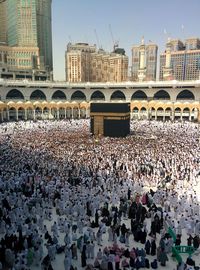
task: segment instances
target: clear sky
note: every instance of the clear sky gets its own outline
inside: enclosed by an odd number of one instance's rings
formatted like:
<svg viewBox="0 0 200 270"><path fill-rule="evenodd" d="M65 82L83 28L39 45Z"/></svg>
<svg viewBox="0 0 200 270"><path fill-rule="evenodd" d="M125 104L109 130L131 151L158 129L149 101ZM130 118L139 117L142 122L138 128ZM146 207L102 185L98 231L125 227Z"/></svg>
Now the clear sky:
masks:
<svg viewBox="0 0 200 270"><path fill-rule="evenodd" d="M65 52L67 43L86 42L90 44L98 44L95 32L96 31L100 46L107 51L111 51L113 47L112 38L110 32L110 24L113 34L114 40L119 41L119 47L123 47L129 57L129 66L131 63L131 48L133 44L139 44L143 35L146 43L150 40L158 44L160 52L164 50L168 34L172 38L178 38L183 39L195 36L200 38L200 0L119 0L53 0L52 9L53 46L54 70L54 80L65 80Z"/></svg>

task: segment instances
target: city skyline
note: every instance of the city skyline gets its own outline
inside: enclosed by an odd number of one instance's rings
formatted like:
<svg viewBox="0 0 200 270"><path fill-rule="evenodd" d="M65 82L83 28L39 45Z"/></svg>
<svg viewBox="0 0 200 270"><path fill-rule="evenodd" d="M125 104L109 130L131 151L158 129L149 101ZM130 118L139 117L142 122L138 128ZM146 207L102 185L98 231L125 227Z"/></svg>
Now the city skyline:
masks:
<svg viewBox="0 0 200 270"><path fill-rule="evenodd" d="M162 1L156 0L152 2L142 1L144 2L127 0L123 6L117 5L116 1L112 0L93 1L87 0L83 2L78 0L67 2L60 4L61 0L53 1L52 10L53 42L54 76L55 80L65 80L65 53L67 42L87 42L90 44L96 44L107 51L112 51L113 45L113 41L119 41L119 47L124 48L129 59L129 67L131 64L131 49L133 45L141 43L140 42L143 35L146 43L150 40L158 45L158 54L164 51L167 37L176 38L183 40L188 37L200 37L200 33L198 27L199 24L198 13L200 6L199 0L192 0L192 9L188 4L178 0L169 0L167 5Z"/></svg>

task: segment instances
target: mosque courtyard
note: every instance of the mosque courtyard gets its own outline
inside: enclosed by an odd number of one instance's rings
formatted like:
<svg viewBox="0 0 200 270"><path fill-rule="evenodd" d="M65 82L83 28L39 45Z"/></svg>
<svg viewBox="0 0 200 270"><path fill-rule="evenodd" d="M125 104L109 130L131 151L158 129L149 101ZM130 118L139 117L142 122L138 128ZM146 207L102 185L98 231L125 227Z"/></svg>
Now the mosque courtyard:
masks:
<svg viewBox="0 0 200 270"><path fill-rule="evenodd" d="M49 254L52 268L57 270L70 269L69 264L75 269L98 269L96 268L87 268L87 265L94 265L94 261L98 261L103 269L137 269L129 266L123 268L122 263L130 262L130 256L124 256L124 250L131 252L133 248L144 249L147 241L156 243L156 254L142 256L136 255L135 260L139 260L143 257L147 258L150 264L159 257L158 252L161 245L161 239L165 239L164 244L164 252L169 259L163 267L158 260L158 269L177 270L177 261L172 255L172 247L174 243L168 238L164 238L170 226L177 235L181 234L181 246L188 246L188 239L191 234L191 246L195 237L199 239L200 225L200 136L198 124L189 122L163 122L142 120L138 121L131 121L131 134L125 138L112 138L104 137L94 138L89 132L89 120L82 120L38 121L26 121L2 123L0 129L0 201L1 208L0 215L0 261L3 265L1 269L41 269L41 264L45 256ZM132 224L136 221L142 233L146 232L145 243L138 238ZM199 249L197 247L192 256L196 266L200 266ZM85 240L81 247L77 246L78 240L82 235ZM153 225L157 219L160 227L154 231ZM83 262L84 245L86 249L85 266ZM188 254L181 254L182 260L186 261ZM115 264L120 254L120 268ZM132 214L131 209L134 204L137 210ZM98 253L100 247L103 253L102 258ZM77 258L73 257L73 252L77 253ZM5 234L9 240L5 243ZM15 240L10 235L16 235ZM121 232L123 226L125 234ZM71 248L74 243L76 248ZM143 217L142 211L146 212ZM61 248L58 255L58 248Z"/></svg>

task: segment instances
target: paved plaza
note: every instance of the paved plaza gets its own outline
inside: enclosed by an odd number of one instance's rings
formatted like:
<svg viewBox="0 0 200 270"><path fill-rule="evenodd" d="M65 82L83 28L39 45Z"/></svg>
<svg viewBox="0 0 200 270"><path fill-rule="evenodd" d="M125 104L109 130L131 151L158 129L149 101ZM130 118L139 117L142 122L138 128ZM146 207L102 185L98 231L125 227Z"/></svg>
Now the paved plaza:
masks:
<svg viewBox="0 0 200 270"><path fill-rule="evenodd" d="M196 266L200 266L199 251L200 215L200 136L198 123L182 122L131 121L131 134L125 138L94 138L89 131L89 120L73 120L47 121L36 121L3 123L0 127L0 240L0 261L3 269L21 270L26 269L54 269L58 270L83 269L144 269L196 269L188 265L184 268L183 264L178 268L176 259L172 255L172 248L175 244L168 232L169 227L176 233L176 245L186 246L190 245L195 248L192 258ZM184 263L189 254L180 254ZM158 268L151 268L157 264Z"/></svg>

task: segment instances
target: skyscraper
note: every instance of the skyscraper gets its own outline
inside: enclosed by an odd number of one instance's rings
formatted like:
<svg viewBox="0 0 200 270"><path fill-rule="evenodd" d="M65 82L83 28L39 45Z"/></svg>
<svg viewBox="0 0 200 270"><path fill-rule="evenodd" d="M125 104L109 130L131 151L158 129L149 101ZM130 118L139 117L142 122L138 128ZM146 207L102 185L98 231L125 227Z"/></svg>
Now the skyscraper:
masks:
<svg viewBox="0 0 200 270"><path fill-rule="evenodd" d="M0 41L6 43L8 51L6 61L8 70L31 70L29 69L34 66L35 72L39 71L44 71L48 73L52 72L53 68L52 57L52 36L51 13L51 6L52 0L6 0L0 3L0 10L4 9L4 17L0 17ZM16 51L16 48L19 48L20 52L15 54L15 58L8 62L9 56L13 50ZM23 61L28 55L27 63ZM23 53L23 49L24 47L24 55ZM33 53L31 56L31 50ZM11 66L9 66L9 62L10 62ZM5 51L5 47L3 50Z"/></svg>
<svg viewBox="0 0 200 270"><path fill-rule="evenodd" d="M36 0L36 15L37 35L37 44L39 48L40 52L40 61L45 63L44 64L46 70L52 71L53 70L52 49L52 14L51 10L52 0Z"/></svg>
<svg viewBox="0 0 200 270"><path fill-rule="evenodd" d="M189 38L185 40L185 43L177 39L173 40L168 40L166 47L166 51L160 55L160 80L170 80L172 79L181 81L186 80L196 80L200 79L200 39L196 38Z"/></svg>
<svg viewBox="0 0 200 270"><path fill-rule="evenodd" d="M6 2L4 1L0 1L0 45L2 42L2 44L6 43L7 39L6 34Z"/></svg>

